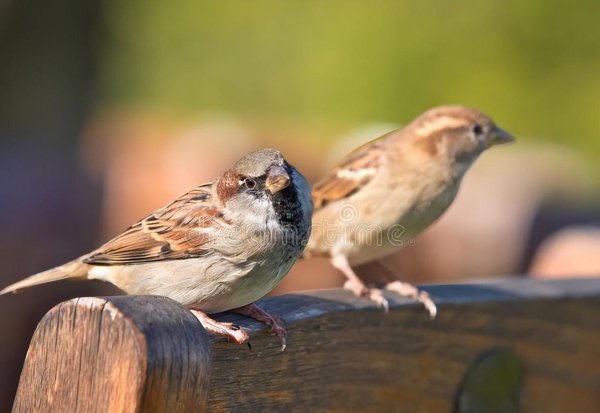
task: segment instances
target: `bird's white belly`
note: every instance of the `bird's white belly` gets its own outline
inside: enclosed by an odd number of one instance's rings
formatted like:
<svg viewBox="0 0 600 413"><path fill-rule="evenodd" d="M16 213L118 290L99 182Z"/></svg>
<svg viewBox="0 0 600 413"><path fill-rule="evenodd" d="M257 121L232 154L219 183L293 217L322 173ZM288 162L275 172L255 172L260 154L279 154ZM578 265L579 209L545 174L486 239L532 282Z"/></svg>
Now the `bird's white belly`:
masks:
<svg viewBox="0 0 600 413"><path fill-rule="evenodd" d="M402 227L398 227L391 231L386 231L378 233L377 236L367 241L364 241L349 250L351 250L348 254L348 259L351 265L358 265L378 260L387 256L408 245L412 245L412 240L407 238L401 234L403 234Z"/></svg>
<svg viewBox="0 0 600 413"><path fill-rule="evenodd" d="M216 262L203 258L193 259L188 259L165 261L158 264L154 263L120 266L95 266L89 272L89 277L111 282L127 293L133 295L156 295L165 296L181 303L209 313L220 312L250 304L262 297L273 289L287 273L295 261L293 260L287 265L280 260L254 261L243 264L220 260Z"/></svg>
<svg viewBox="0 0 600 413"><path fill-rule="evenodd" d="M449 191L445 191L420 203L412 202L408 208L398 205L388 204L384 201L377 211L378 215L373 215L365 220L374 224L366 227L372 228L373 233L367 236L353 238L353 244L348 250L346 255L351 265L358 265L377 260L392 254L400 249L415 244L414 238L435 221L447 208L454 198L457 188L452 187Z"/></svg>

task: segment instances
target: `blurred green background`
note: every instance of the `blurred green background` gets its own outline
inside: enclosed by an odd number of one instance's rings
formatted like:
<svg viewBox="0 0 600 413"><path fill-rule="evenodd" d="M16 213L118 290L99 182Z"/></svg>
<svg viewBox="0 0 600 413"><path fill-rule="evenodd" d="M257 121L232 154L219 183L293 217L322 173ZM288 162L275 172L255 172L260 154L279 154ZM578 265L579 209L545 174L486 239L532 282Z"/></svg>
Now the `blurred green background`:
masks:
<svg viewBox="0 0 600 413"><path fill-rule="evenodd" d="M111 1L103 20L107 33L100 70L99 106L130 105L183 114L206 109L221 109L249 117L316 120L320 122L405 121L432 106L445 103L460 103L482 109L524 137L562 142L587 153L600 154L600 23L600 2L596 1L395 1L332 0L295 2L269 1L239 1L201 2L189 0L174 4L166 2Z"/></svg>
<svg viewBox="0 0 600 413"><path fill-rule="evenodd" d="M597 0L497 1L395 1L385 0L231 1L118 1L77 3L71 0L62 0L46 5L8 0L1 15L2 51L0 119L20 130L31 130L32 108L42 120L49 116L44 132L48 136L66 115L56 107L86 109L83 118L114 107L193 117L198 111L223 110L239 117L350 126L365 121L406 122L429 107L445 103L460 103L478 108L491 115L521 138L560 142L598 159L600 152L600 4ZM76 133L61 130L57 141L75 139ZM85 92L85 97L71 97Z"/></svg>

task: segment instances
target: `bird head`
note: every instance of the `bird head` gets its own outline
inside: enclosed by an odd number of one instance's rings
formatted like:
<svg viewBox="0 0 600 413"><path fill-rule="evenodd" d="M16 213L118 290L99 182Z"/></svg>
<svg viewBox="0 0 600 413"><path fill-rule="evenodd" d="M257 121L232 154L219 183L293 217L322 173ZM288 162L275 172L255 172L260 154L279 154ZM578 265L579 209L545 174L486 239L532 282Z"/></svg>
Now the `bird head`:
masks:
<svg viewBox="0 0 600 413"><path fill-rule="evenodd" d="M466 170L477 158L481 153L490 147L514 141L511 135L496 125L490 117L476 110L458 105L454 106L442 106L434 108L426 112L413 121L407 128L415 138L434 157L444 157L456 165L457 169Z"/></svg>

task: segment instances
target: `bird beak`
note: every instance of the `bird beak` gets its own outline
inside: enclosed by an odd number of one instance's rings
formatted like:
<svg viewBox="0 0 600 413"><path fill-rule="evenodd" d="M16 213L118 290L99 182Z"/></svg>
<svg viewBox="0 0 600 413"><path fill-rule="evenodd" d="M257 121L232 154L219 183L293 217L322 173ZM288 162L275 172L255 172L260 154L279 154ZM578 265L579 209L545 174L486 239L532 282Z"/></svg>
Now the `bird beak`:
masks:
<svg viewBox="0 0 600 413"><path fill-rule="evenodd" d="M502 129L498 127L495 127L492 131L491 133L490 146L494 145L498 145L513 142L515 139L509 133Z"/></svg>
<svg viewBox="0 0 600 413"><path fill-rule="evenodd" d="M268 173L265 186L267 190L274 194L286 188L290 183L290 178L288 174L284 168L280 166L274 166L270 168Z"/></svg>

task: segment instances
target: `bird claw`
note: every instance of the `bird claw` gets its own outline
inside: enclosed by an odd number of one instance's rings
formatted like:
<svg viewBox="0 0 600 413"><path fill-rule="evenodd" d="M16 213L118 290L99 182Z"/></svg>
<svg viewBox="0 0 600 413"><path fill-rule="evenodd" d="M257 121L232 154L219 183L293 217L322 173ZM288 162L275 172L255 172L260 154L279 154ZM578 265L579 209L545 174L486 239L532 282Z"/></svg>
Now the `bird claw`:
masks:
<svg viewBox="0 0 600 413"><path fill-rule="evenodd" d="M286 337L281 338L280 336L281 346L281 352L282 352L286 349L287 345L287 342Z"/></svg>
<svg viewBox="0 0 600 413"><path fill-rule="evenodd" d="M262 309L255 304L249 304L249 305L242 307L234 309L232 311L252 318L268 325L275 336L280 340L281 346L281 351L284 351L287 346L287 333L285 329L276 318L272 316Z"/></svg>
<svg viewBox="0 0 600 413"><path fill-rule="evenodd" d="M196 317L207 331L216 335L228 337L239 344L243 344L249 341L249 334L239 326L233 323L219 322L211 318L206 314L201 311L194 309L189 309Z"/></svg>
<svg viewBox="0 0 600 413"><path fill-rule="evenodd" d="M229 337L239 344L249 343L249 334L245 331L241 329L236 330L232 329L226 330L228 329L224 329L223 331L224 335L228 336Z"/></svg>
<svg viewBox="0 0 600 413"><path fill-rule="evenodd" d="M276 321L275 320L275 324L271 325L271 330L274 334L280 341L281 345L281 351L283 352L287 346L287 333L285 329Z"/></svg>
<svg viewBox="0 0 600 413"><path fill-rule="evenodd" d="M384 296L382 290L376 288L372 288L366 287L361 295L376 303L379 307L383 309L386 314L389 313L389 304L387 300Z"/></svg>
<svg viewBox="0 0 600 413"><path fill-rule="evenodd" d="M437 314L437 308L435 304L428 293L424 291L419 291L417 288L410 284L399 281L394 281L386 285L385 289L396 293L400 295L414 299L420 302L426 309L433 320ZM366 298L375 303L387 313L389 312L389 304L381 289L364 286L364 284L359 283L349 280L344 284L344 288L350 290L357 296Z"/></svg>
<svg viewBox="0 0 600 413"><path fill-rule="evenodd" d="M425 292L421 292L418 299L428 311L431 319L435 319L437 315L437 307L431 298L429 294Z"/></svg>
<svg viewBox="0 0 600 413"><path fill-rule="evenodd" d="M362 285L354 283L349 280L344 284L344 288L353 292L357 296L366 298L373 302L377 304L378 307L383 309L385 313L389 313L389 304L386 298L385 298L381 289L369 287Z"/></svg>
<svg viewBox="0 0 600 413"><path fill-rule="evenodd" d="M414 286L410 284L404 282L398 281L393 282L389 283L385 286L385 289L396 293L402 296L412 298L420 302L426 309L429 313L431 320L435 318L437 314L437 307L433 301L428 293L424 291L420 291Z"/></svg>

